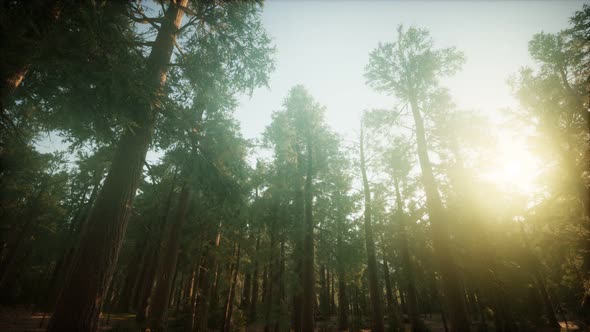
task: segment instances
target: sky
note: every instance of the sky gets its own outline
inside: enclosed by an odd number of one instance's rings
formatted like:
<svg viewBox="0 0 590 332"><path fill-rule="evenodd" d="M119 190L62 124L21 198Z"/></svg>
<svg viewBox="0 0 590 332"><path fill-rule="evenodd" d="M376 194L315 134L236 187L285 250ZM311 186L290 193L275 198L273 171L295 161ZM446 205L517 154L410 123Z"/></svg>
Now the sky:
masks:
<svg viewBox="0 0 590 332"><path fill-rule="evenodd" d="M465 53L466 62L460 72L444 82L461 109L477 110L495 117L500 109L517 105L506 82L520 67L534 65L528 53L528 42L534 34L542 31L552 33L557 32L567 27L569 17L582 7L583 1L458 1L454 2L438 1L324 1L271 0L264 3L262 20L276 47L276 68L270 77L269 87L258 88L251 96L241 96L236 116L241 123L245 138L258 138L270 122L272 112L281 109L282 102L291 87L302 83L320 104L326 106L326 120L332 129L348 137L357 136L360 116L362 110L376 108L391 108L397 103L393 97L372 91L365 83L363 75L369 54L380 42L395 41L397 25L424 27L429 30L437 48L454 46Z"/></svg>
<svg viewBox="0 0 590 332"><path fill-rule="evenodd" d="M455 46L465 54L466 62L461 71L452 77L443 81L460 109L484 112L495 122L502 122L501 109L518 107L506 81L523 66L535 66L528 52L528 43L535 34L541 32L555 33L568 27L570 18L575 11L582 8L583 1L393 1L379 0L362 2L347 0L302 1L298 0L266 0L262 14L262 21L276 48L276 69L270 75L269 86L256 89L251 96L241 95L235 115L241 125L243 135L250 139L259 138L271 119L272 112L281 109L282 103L290 88L298 84L304 85L319 103L326 107L326 123L350 142L358 139L360 116L363 110L377 108L393 108L397 103L394 97L372 91L365 83L363 75L370 52L381 42L394 42L398 25L422 27L429 30L437 48ZM499 148L495 162L484 176L508 186L519 185L524 193L533 191L535 177L534 170L539 168L539 163L527 150L522 133L507 133L497 136ZM49 135L36 146L42 152L49 152L66 148L58 137ZM162 155L162 151L149 151L147 161L156 162ZM257 156L250 156L251 163L258 156L264 156L265 151L257 150Z"/></svg>

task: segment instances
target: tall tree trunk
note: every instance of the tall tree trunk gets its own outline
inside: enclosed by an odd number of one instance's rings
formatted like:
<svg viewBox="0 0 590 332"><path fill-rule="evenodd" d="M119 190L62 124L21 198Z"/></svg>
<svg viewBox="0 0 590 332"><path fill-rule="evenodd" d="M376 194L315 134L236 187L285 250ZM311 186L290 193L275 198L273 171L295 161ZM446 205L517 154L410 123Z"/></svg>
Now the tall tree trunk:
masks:
<svg viewBox="0 0 590 332"><path fill-rule="evenodd" d="M184 327L186 331L193 331L194 327L197 305L199 299L199 293L198 289L201 284L202 286L202 276L201 271L207 255L203 255L203 258L197 261L194 266L193 271L191 282L191 290L187 305L187 312L189 313L188 317L185 321Z"/></svg>
<svg viewBox="0 0 590 332"><path fill-rule="evenodd" d="M275 305L277 309L279 319L276 320L275 327L275 331L281 331L280 327L282 322L284 318L288 317L285 311L285 308L283 304L285 296L285 279L284 279L286 259L285 258L285 240L283 236L281 236L280 253L279 269L277 277L278 290L277 288L278 295L276 298Z"/></svg>
<svg viewBox="0 0 590 332"><path fill-rule="evenodd" d="M208 312L212 313L211 315L207 315L208 320L207 323L207 328L212 329L217 326L220 312L219 304L220 298L219 294L220 286L220 281L223 270L222 264L217 264L211 289L209 301L209 307ZM229 268L228 271L229 274Z"/></svg>
<svg viewBox="0 0 590 332"><path fill-rule="evenodd" d="M387 304L387 310L389 318L390 326L389 330L394 331L398 331L403 329L403 321L401 320L397 298L394 298L392 285L391 284L389 269L387 260L384 253L383 262L383 276L385 281Z"/></svg>
<svg viewBox="0 0 590 332"><path fill-rule="evenodd" d="M194 261L192 265L190 277L188 280L185 291L185 296L186 300L184 304L185 306L190 307L192 306L195 293L195 286L197 281L199 277L199 266L198 261Z"/></svg>
<svg viewBox="0 0 590 332"><path fill-rule="evenodd" d="M275 262L276 231L276 214L274 214L272 223L270 227L270 241L269 250L270 254L268 266L268 276L266 285L265 298L263 298L265 305L265 322L264 331L268 332L272 331L274 321L273 320L277 317L274 317L273 299L275 294L276 282L275 277L277 268Z"/></svg>
<svg viewBox="0 0 590 332"><path fill-rule="evenodd" d="M363 125L361 125L360 148L361 173L363 182L365 207L364 214L365 243L367 252L368 266L368 274L370 293L372 308L372 331L377 332L383 332L384 330L383 313L381 299L381 293L378 281L378 275L375 251L375 246L371 222L371 196L369 184L367 177L364 150L364 142Z"/></svg>
<svg viewBox="0 0 590 332"><path fill-rule="evenodd" d="M47 312L52 311L55 305L60 292L64 285L66 276L70 270L81 231L86 223L87 217L99 191L103 169L99 168L98 170L95 170L94 177L95 182L88 201L84 203L82 198L81 202L81 206L70 224L68 237L66 240L65 248L60 259L61 263L55 273L55 281L52 283L49 294Z"/></svg>
<svg viewBox="0 0 590 332"><path fill-rule="evenodd" d="M207 328L209 316L209 305L212 295L213 278L215 278L214 272L216 269L217 264L216 260L217 250L220 244L222 224L220 224L214 241L211 241L206 265L207 269L201 272L203 275L203 281L201 299L198 303L195 318L196 322L192 324L196 329L196 331L207 331Z"/></svg>
<svg viewBox="0 0 590 332"><path fill-rule="evenodd" d="M423 120L419 110L417 100L415 95L410 97L410 102L414 119L418 153L422 174L422 180L426 196L426 204L430 219L434 251L441 274L445 298L448 304L450 323L450 331L455 332L468 331L470 327L470 322L465 303L458 269L454 262L450 240L450 234L444 212L437 186L428 154L428 149Z"/></svg>
<svg viewBox="0 0 590 332"><path fill-rule="evenodd" d="M239 272L241 253L241 246L238 242L237 248L236 261L235 266L230 284L230 288L228 292L228 296L225 304L224 317L223 332L229 332L231 329L231 322L233 310L233 304L235 295L235 291L237 282L237 277Z"/></svg>
<svg viewBox="0 0 590 332"><path fill-rule="evenodd" d="M184 300L185 293L184 293L187 287L186 285L189 284L190 280L186 279L186 275L180 271L180 267L177 263L173 286L171 293L175 296L170 299L170 306L175 306L175 316L179 313L181 304ZM180 279L178 282L178 276L180 273ZM176 288L176 291L173 289Z"/></svg>
<svg viewBox="0 0 590 332"><path fill-rule="evenodd" d="M335 191L335 201L337 212L337 228L336 251L336 265L338 284L338 330L348 330L349 324L348 325L349 304L347 292L345 273L344 258L346 254L344 245L343 236L345 232L345 219L341 205L342 204L340 191Z"/></svg>
<svg viewBox="0 0 590 332"><path fill-rule="evenodd" d="M136 298L136 306L135 310L136 314L136 322L140 324L144 324L149 316L150 303L149 302L157 272L157 262L159 255L159 241L156 241L150 245L150 249L143 269L143 274L141 282L139 283Z"/></svg>
<svg viewBox="0 0 590 332"><path fill-rule="evenodd" d="M147 242L148 241L144 240L140 242L138 241L135 248L135 252L133 256L128 265L126 272L126 276L121 294L120 299L117 305L117 310L123 312L127 312L131 306L131 302L136 286L142 264L142 259L145 253L145 247L147 246Z"/></svg>
<svg viewBox="0 0 590 332"><path fill-rule="evenodd" d="M168 304L172 287L173 276L176 268L180 246L180 240L182 227L185 222L187 215L192 194L189 184L185 182L181 191L175 218L168 232L168 238L165 242L164 249L159 259L160 260L156 285L153 289L150 313L150 325L157 329L164 329L167 317Z"/></svg>
<svg viewBox="0 0 590 332"><path fill-rule="evenodd" d="M560 328L553 306L545 285L545 281L539 270L540 266L540 263L530 247L529 241L521 223L520 226L521 234L523 238L525 255L526 259L528 262L530 272L532 275L533 279L542 301L545 313L547 319L548 327Z"/></svg>
<svg viewBox="0 0 590 332"><path fill-rule="evenodd" d="M17 258L22 247L31 230L37 223L39 212L40 214L39 207L41 198L45 192L48 184L44 181L35 195L32 197L28 206L26 215L22 216L24 220L22 227L12 236L10 238L8 242L8 252L4 256L0 266L0 288L16 273L14 272L18 269Z"/></svg>
<svg viewBox="0 0 590 332"><path fill-rule="evenodd" d="M314 229L313 214L312 210L313 206L312 176L313 172L312 155L312 146L311 141L308 137L307 148L307 171L304 191L305 221L303 249L303 273L304 277L303 284L302 319L301 327L303 332L313 331L314 329L315 284L314 269Z"/></svg>
<svg viewBox="0 0 590 332"><path fill-rule="evenodd" d="M176 181L177 173L175 173L169 189L163 209L159 206L160 202L159 200L156 206L156 210L160 213L154 224L153 228L150 228L148 233L150 237L149 250L146 260L146 264L144 268L144 274L142 277L142 281L139 286L134 304L136 305L136 322L140 324L145 324L149 315L150 305L150 299L158 270L158 266L161 249L164 239L163 235L171 209Z"/></svg>
<svg viewBox="0 0 590 332"><path fill-rule="evenodd" d="M303 176L305 169L303 156L298 145L296 145L297 163L297 169L299 174L297 176L297 186L294 197L295 222L294 239L294 249L292 253L294 264L294 268L296 275L296 284L294 288L292 318L292 327L295 332L301 332L303 296L303 285L304 281L303 268L303 249L305 222L304 187Z"/></svg>
<svg viewBox="0 0 590 332"><path fill-rule="evenodd" d="M240 303L240 307L244 308L244 310L245 310L249 309L252 278L252 274L248 271L245 275L244 279L244 283L241 301Z"/></svg>
<svg viewBox="0 0 590 332"><path fill-rule="evenodd" d="M258 300L259 288L259 281L258 270L259 266L258 261L258 257L260 241L260 235L257 236L254 258L254 266L252 286L252 293L251 297L250 306L248 309L248 317L249 315L248 321L250 322L255 320L257 315L256 309Z"/></svg>
<svg viewBox="0 0 590 332"><path fill-rule="evenodd" d="M330 273L330 315L334 314L336 309L335 294L335 274L333 269L331 269L329 275Z"/></svg>
<svg viewBox="0 0 590 332"><path fill-rule="evenodd" d="M401 196L399 179L395 178L394 181L396 197L397 213L397 217L399 224L399 231L401 239L401 251L402 261L406 275L407 284L405 285L407 296L402 298L402 304L405 297L406 306L408 315L413 331L417 332L425 330L425 327L419 315L417 303L416 301L417 297L415 282L413 262L410 256L408 241L406 219L403 210L402 198Z"/></svg>
<svg viewBox="0 0 590 332"><path fill-rule="evenodd" d="M320 296L319 300L320 302L319 307L322 321L329 317L329 294L327 293L328 287L328 281L326 277L326 268L324 264L320 265L320 266Z"/></svg>
<svg viewBox="0 0 590 332"><path fill-rule="evenodd" d="M105 295L113 275L129 219L133 201L142 171L146 155L154 128L156 113L152 108L153 101L140 102L137 111L138 127L133 130L127 130L121 138L109 173L93 207L80 242L67 283L60 296L48 328L48 332L69 331L96 331L99 323L99 316ZM161 93L166 82L168 67L179 27L183 16L183 11L180 7L186 7L188 0L179 0L170 3L148 59L146 81L155 97Z"/></svg>

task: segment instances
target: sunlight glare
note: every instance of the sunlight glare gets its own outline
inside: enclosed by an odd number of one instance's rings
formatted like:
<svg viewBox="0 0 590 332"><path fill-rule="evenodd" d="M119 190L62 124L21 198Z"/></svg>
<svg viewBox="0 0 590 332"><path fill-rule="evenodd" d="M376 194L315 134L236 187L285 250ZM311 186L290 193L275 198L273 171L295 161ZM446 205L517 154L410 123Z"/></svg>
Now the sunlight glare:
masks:
<svg viewBox="0 0 590 332"><path fill-rule="evenodd" d="M540 162L536 156L529 151L523 137L519 137L506 131L502 131L497 136L498 140L494 150L493 160L489 167L482 172L482 179L488 181L504 190L511 192L516 192L530 196L540 190L536 182L540 166Z"/></svg>

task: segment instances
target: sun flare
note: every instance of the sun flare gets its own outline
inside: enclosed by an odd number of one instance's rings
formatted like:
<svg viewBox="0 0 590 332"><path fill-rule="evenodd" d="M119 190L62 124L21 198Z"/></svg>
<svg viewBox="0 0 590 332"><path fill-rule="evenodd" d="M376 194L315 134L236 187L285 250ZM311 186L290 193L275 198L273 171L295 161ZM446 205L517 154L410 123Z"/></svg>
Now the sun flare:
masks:
<svg viewBox="0 0 590 332"><path fill-rule="evenodd" d="M535 193L540 189L537 182L537 178L540 166L540 161L527 147L524 138L506 132L502 132L497 136L498 140L494 149L494 157L488 168L483 171L481 177L486 181L498 186L503 190L511 192L516 192L527 195L531 195Z"/></svg>

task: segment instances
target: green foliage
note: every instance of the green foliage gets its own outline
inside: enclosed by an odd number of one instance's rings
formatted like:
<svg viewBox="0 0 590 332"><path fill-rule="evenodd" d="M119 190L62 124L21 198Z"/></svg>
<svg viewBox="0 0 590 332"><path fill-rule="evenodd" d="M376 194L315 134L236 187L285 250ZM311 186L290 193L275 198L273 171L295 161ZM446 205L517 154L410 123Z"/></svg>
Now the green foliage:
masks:
<svg viewBox="0 0 590 332"><path fill-rule="evenodd" d="M380 44L370 55L368 64L365 69L365 76L368 85L377 90L396 95L402 99L406 99L414 95L420 99L432 89L437 86L438 80L442 77L452 75L460 68L464 61L463 54L454 48L448 48L437 50L433 49L433 42L428 31L420 28L411 27L406 30L400 25L397 30L397 42Z"/></svg>

